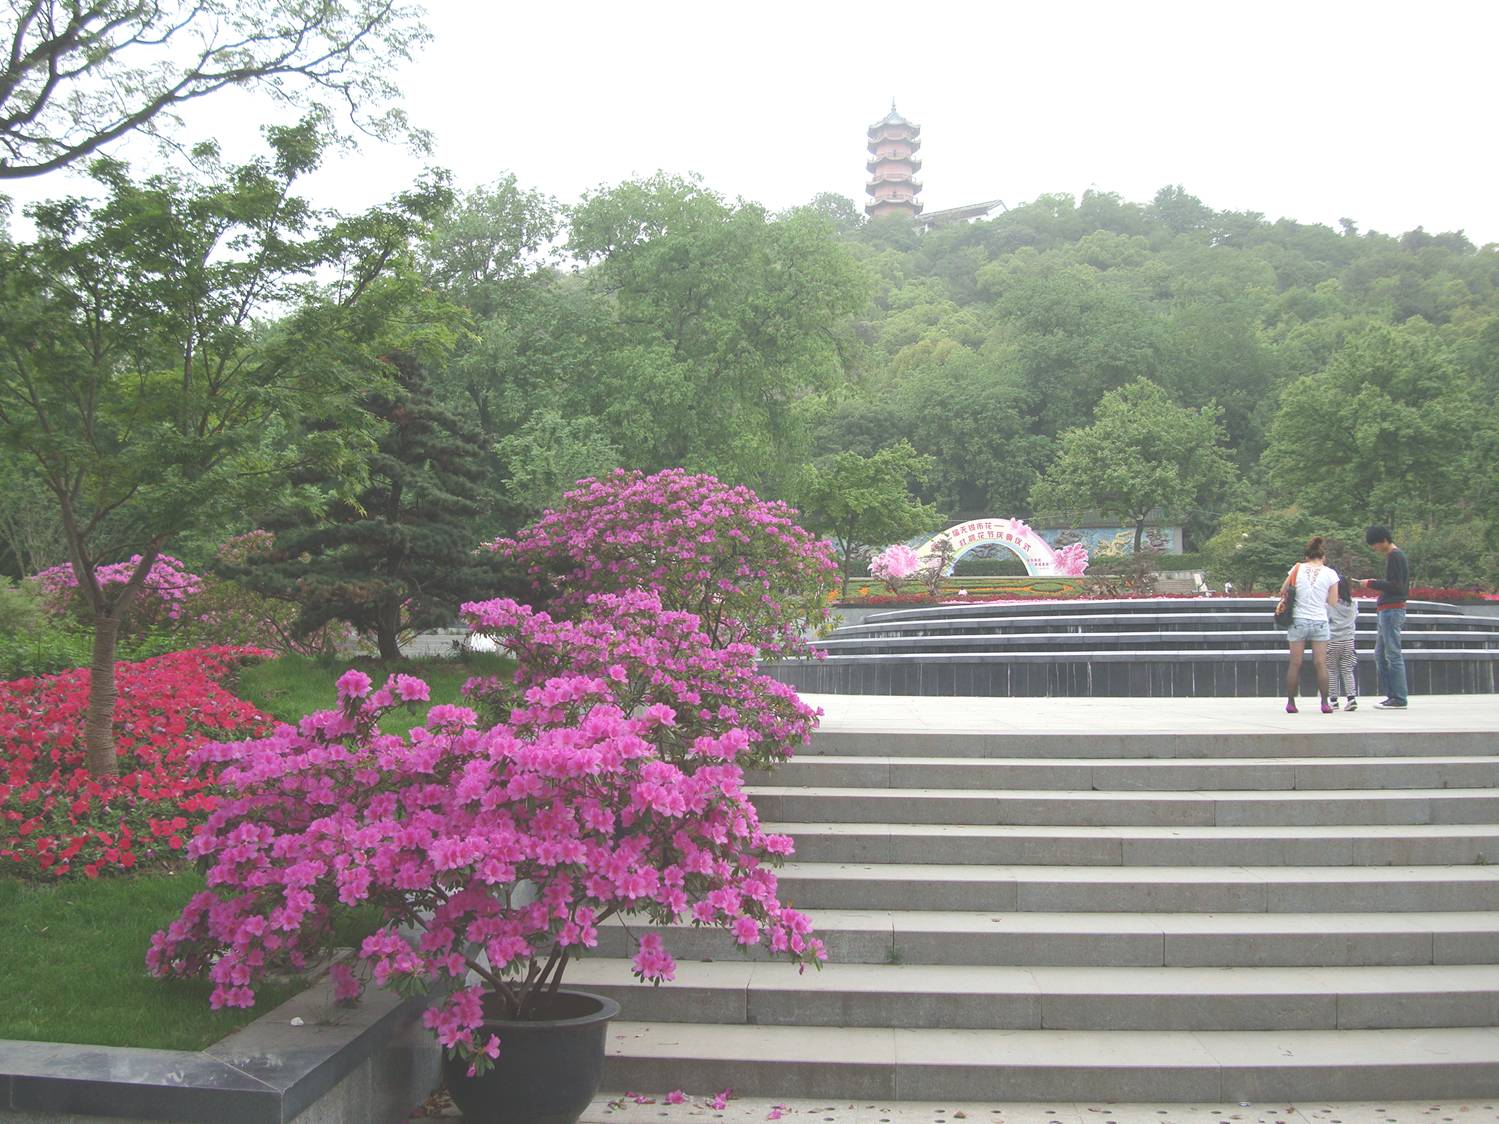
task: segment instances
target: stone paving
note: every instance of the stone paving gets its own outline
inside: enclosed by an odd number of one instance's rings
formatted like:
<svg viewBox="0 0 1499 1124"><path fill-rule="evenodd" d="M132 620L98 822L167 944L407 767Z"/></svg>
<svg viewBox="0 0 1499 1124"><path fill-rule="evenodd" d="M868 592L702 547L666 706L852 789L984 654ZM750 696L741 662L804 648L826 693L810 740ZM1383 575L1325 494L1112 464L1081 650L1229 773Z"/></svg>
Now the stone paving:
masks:
<svg viewBox="0 0 1499 1124"><path fill-rule="evenodd" d="M1490 1124L1499 1120L1499 1100L1436 1103L1431 1101L1311 1102L1297 1105L1213 1104L1110 1104L1057 1102L1029 1104L973 1104L902 1102L833 1102L822 1100L730 1099L723 1109L713 1109L702 1096L682 1105L644 1104L614 1095L599 1097L583 1116L580 1124L666 1124L716 1121L737 1124L779 1119L806 1124L956 1124L959 1120L980 1124Z"/></svg>
<svg viewBox="0 0 1499 1124"><path fill-rule="evenodd" d="M1413 696L1406 711L1376 710L1377 695L1369 694L1354 713L1319 714L1314 697L1298 714L1285 714L1282 699L1244 698L1178 698L1174 699L933 697L807 694L802 699L823 710L822 731L916 732L921 731L1059 734L1192 733L1213 734L1229 732L1304 733L1335 731L1472 732L1499 732L1499 695Z"/></svg>

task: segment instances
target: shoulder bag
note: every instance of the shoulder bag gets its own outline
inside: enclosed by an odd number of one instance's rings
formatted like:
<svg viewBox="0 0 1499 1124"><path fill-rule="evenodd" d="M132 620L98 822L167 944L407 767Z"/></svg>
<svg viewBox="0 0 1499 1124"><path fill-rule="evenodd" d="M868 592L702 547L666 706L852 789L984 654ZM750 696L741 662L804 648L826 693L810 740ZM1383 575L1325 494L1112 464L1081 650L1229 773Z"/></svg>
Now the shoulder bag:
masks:
<svg viewBox="0 0 1499 1124"><path fill-rule="evenodd" d="M1296 582L1299 571L1299 562L1293 568L1284 585L1274 611L1274 623L1280 627L1288 627L1293 620L1296 591Z"/></svg>

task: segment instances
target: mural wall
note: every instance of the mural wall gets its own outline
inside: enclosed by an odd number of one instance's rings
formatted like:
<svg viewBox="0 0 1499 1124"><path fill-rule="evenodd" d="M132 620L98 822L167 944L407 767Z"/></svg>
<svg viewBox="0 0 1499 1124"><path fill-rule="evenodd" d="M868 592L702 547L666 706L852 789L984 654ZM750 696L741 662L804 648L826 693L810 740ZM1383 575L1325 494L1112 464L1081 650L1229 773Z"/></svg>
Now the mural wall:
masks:
<svg viewBox="0 0 1499 1124"><path fill-rule="evenodd" d="M1076 543L1081 543L1092 557L1122 556L1133 552L1134 527L1101 526L1074 529L1062 528L1040 528L1036 531L1056 550ZM1145 528L1144 543L1148 548L1164 553L1176 554L1183 553L1181 528L1176 526L1149 527Z"/></svg>

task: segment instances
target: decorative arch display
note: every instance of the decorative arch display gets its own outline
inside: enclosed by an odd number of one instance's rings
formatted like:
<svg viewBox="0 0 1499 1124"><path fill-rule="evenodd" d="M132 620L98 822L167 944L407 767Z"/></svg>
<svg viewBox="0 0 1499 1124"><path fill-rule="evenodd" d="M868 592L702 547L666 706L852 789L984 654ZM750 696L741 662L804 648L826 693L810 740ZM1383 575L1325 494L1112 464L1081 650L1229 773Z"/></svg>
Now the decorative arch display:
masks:
<svg viewBox="0 0 1499 1124"><path fill-rule="evenodd" d="M1008 549L1021 559L1030 576L1079 576L1085 572L1088 562L1087 549L1077 542L1057 551L1022 520L1014 518L984 518L966 521L939 533L916 550L917 557L924 562L932 558L936 541L947 538L954 549L953 565L973 548L994 544Z"/></svg>

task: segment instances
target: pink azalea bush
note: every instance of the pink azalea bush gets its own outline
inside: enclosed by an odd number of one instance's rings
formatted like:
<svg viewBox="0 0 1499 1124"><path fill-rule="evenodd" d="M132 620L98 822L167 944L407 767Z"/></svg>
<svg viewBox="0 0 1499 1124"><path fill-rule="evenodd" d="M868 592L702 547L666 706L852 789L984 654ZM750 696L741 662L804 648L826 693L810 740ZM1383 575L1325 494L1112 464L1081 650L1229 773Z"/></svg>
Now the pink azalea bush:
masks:
<svg viewBox="0 0 1499 1124"><path fill-rule="evenodd" d="M395 706L427 699L425 682L396 674L380 689L356 670L338 680L339 704L253 742L207 745L194 756L201 768L217 771L224 796L187 847L205 865L208 885L152 943L147 966L157 976L209 975L214 1006L249 1006L265 972L306 964L328 943L335 912L373 903L386 923L363 942L357 957L376 985L435 995L423 1019L444 1046L482 1070L502 1047L482 1026L485 1016L524 1017L557 988L568 960L597 945L601 925L620 914L658 925L682 922L726 928L742 946L762 945L805 966L825 956L806 916L779 903L774 868L793 849L789 837L765 833L742 787L745 766L785 755L811 729L812 712L753 673L748 645L715 648L692 615L661 610L656 595L637 592L588 598L578 619L561 623L505 600L465 605L470 621L515 646L523 667L505 720L488 725L469 707L439 705L407 736L380 734L378 720ZM645 931L635 940L634 974L656 983L673 978L675 964L659 931ZM351 999L363 985L352 969L334 968L335 994ZM473 693L493 700L504 688L480 683Z"/></svg>
<svg viewBox="0 0 1499 1124"><path fill-rule="evenodd" d="M182 561L169 555L159 554L153 563L132 611L132 617L139 625L148 626L154 623L177 622L185 617L189 600L202 590L203 579L190 571ZM72 565L65 563L41 571L33 577L43 591L45 606L52 615L75 614L82 611L83 602L79 595L79 582ZM125 562L102 565L95 568L94 577L100 586L122 585L129 581L141 563L138 553Z"/></svg>
<svg viewBox="0 0 1499 1124"><path fill-rule="evenodd" d="M886 584L892 594L898 594L903 583L918 573L921 567L920 559L912 548L904 544L895 544L887 547L872 558L869 568L870 575Z"/></svg>
<svg viewBox="0 0 1499 1124"><path fill-rule="evenodd" d="M674 724L657 732L656 740L660 753L678 763L693 759L693 747L701 738L729 738L735 742L738 763L762 768L787 759L797 746L808 742L818 713L804 704L791 688L756 672L754 648L744 643L715 648L694 614L664 611L657 594L635 591L619 594L597 594L586 599L576 619L558 621L507 598L463 605L460 612L472 631L487 636L516 657L519 666L510 685L491 678L469 680L463 690L489 714L499 718L548 681L571 673L593 678L607 691L611 704L632 715L659 705L672 709Z"/></svg>
<svg viewBox="0 0 1499 1124"><path fill-rule="evenodd" d="M795 511L779 501L762 501L750 488L729 486L711 476L670 469L651 475L620 469L601 479L587 478L563 497L562 505L513 538L497 539L488 547L521 565L553 616L562 617L583 610L590 595L635 589L655 593L666 610L691 612L700 618L701 630L715 646L752 642L764 656L808 653L804 633L828 620L827 597L839 572L830 547L797 525Z"/></svg>

